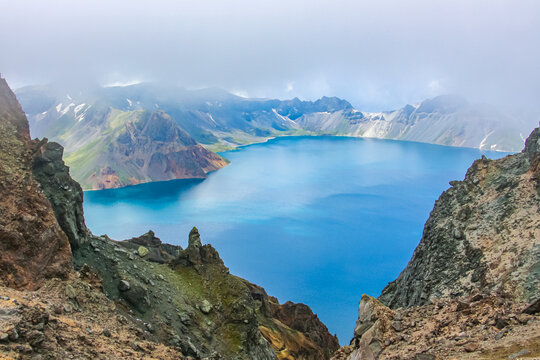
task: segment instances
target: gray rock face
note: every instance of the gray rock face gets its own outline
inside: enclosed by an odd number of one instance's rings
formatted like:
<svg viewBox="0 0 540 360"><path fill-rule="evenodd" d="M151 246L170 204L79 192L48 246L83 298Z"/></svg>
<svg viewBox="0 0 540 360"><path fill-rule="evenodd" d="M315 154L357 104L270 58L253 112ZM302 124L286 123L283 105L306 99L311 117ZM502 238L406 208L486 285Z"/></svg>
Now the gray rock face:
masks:
<svg viewBox="0 0 540 360"><path fill-rule="evenodd" d="M525 145L525 147L523 151L527 156L528 157L530 162L532 162L540 156L540 128L536 128L527 139Z"/></svg>
<svg viewBox="0 0 540 360"><path fill-rule="evenodd" d="M534 129L523 152L497 160L480 159L475 161L462 181L451 182L452 187L443 193L436 203L425 226L422 238L408 265L396 280L388 284L379 298L381 302L393 308L427 304L432 298L447 298L470 295L474 292L498 292L517 300L528 301L536 300L540 283L540 194L539 190L540 168L540 129Z"/></svg>
<svg viewBox="0 0 540 360"><path fill-rule="evenodd" d="M69 169L64 163L62 158L63 154L63 149L61 145L53 142L46 143L40 147L37 154L34 159L33 172L47 198L51 203L56 217L60 225L68 237L72 249L76 249L86 242L91 235L85 224L83 206L83 192L81 187L77 182L73 180L69 174Z"/></svg>
<svg viewBox="0 0 540 360"><path fill-rule="evenodd" d="M200 235L197 228L195 226L190 232L188 240L188 246L192 248L199 249L202 247L201 238L200 240Z"/></svg>
<svg viewBox="0 0 540 360"><path fill-rule="evenodd" d="M540 313L540 296L539 298L528 306L527 307L523 312L523 313L532 315L535 314Z"/></svg>
<svg viewBox="0 0 540 360"><path fill-rule="evenodd" d="M197 228L193 227L189 235L187 248L179 254L178 258L173 261L173 263L183 266L193 266L198 272L203 264L216 264L224 269L224 271L229 271L224 265L218 253L210 244L202 245L199 232Z"/></svg>
<svg viewBox="0 0 540 360"><path fill-rule="evenodd" d="M144 256L147 260L158 263L167 263L177 258L182 249L180 246L162 243L160 239L155 236L154 232L151 230L146 233L138 237L135 237L121 242L122 247L124 247L132 251L138 251L141 246L148 250L148 253Z"/></svg>

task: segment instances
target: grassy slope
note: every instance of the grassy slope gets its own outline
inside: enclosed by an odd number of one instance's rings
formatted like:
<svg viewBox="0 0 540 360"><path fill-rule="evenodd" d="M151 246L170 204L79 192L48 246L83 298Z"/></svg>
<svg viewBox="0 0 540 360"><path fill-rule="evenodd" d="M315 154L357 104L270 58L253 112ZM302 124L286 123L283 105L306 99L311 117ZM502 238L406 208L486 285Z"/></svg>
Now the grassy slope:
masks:
<svg viewBox="0 0 540 360"><path fill-rule="evenodd" d="M71 168L71 172L73 177L80 182L84 189L90 185L85 181L93 173L108 165L110 160L107 157L108 146L114 142L125 130L125 123L139 120L144 111L140 110L126 112L114 109L107 117L100 137L93 139L83 147L67 155L65 159L66 164ZM134 175L127 172L121 167L115 167L121 181L129 183L129 178Z"/></svg>

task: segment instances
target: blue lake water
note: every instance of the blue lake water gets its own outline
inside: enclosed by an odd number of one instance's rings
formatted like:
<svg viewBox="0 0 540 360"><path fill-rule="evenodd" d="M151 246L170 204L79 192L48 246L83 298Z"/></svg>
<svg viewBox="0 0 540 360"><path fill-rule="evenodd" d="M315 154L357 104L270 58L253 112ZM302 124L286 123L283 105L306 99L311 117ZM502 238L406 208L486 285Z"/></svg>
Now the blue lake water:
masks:
<svg viewBox="0 0 540 360"><path fill-rule="evenodd" d="M308 304L333 333L337 333L342 344L347 344L352 337L357 314L358 302L363 292L376 297L388 282L394 280L406 265L421 237L423 226L435 201L451 180L462 180L468 167L483 154L491 158L499 158L506 154L401 141L336 137L284 137L221 154L231 161L230 165L209 175L206 180L182 180L145 184L120 189L86 192L84 206L87 225L96 234L106 234L115 239L124 239L139 235L151 229L165 242L186 246L189 230L197 225L204 243L212 243L232 273L264 287L270 295L277 296L281 302L289 300Z"/></svg>

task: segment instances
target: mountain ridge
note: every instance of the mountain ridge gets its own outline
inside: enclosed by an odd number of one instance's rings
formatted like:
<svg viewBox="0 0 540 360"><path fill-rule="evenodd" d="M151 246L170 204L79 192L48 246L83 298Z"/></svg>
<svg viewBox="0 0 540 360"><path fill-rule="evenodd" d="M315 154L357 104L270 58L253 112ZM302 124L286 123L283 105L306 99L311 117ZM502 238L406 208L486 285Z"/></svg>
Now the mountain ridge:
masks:
<svg viewBox="0 0 540 360"><path fill-rule="evenodd" d="M136 118L140 112L159 112L164 121L171 119L184 131L203 147L213 151L231 150L239 146L264 141L272 137L296 135L325 135L380 138L424 142L450 146L474 147L487 150L516 151L523 147L522 127L493 108L483 104L471 104L458 96L441 96L426 100L416 105L406 105L401 109L375 113L357 111L348 101L334 97L323 97L315 101L303 101L297 98L288 100L243 98L219 89L188 90L170 85L166 86L149 83L122 87L98 88L71 96L68 91L54 89L50 87L28 87L19 89L17 93L28 114L33 135L49 138L65 146L67 164L72 167L75 179L82 183L84 188L100 188L79 169L96 167L96 163L86 159L84 165L73 161L75 151L82 157L93 150L83 147L91 140L97 140L103 132L111 130L106 124L110 122L120 127ZM123 180L117 183L112 180L112 188L144 181L152 181L154 177L126 163L125 159L109 167L117 174L123 173ZM213 170L225 165L210 154L199 148L199 156L193 160L197 163L213 162ZM192 171L182 171L170 177L202 177ZM113 139L102 141L101 147L106 148ZM155 177L163 178L159 170ZM96 171L96 176L100 177L100 171Z"/></svg>

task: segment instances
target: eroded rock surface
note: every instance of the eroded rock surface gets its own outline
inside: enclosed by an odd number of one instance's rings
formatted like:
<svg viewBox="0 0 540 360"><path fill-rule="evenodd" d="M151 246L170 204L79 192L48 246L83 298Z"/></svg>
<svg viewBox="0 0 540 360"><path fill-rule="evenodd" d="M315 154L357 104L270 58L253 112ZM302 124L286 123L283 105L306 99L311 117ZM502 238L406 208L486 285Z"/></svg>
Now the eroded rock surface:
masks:
<svg viewBox="0 0 540 360"><path fill-rule="evenodd" d="M423 236L408 265L398 278L383 290L379 300L393 308L427 304L432 298L445 298L469 295L475 291L503 293L519 301L532 301L539 297L540 275L540 174L538 165L540 158L539 131L537 127L528 139L523 152L497 160L482 159L476 160L466 174L464 181L451 181L452 187L443 193L436 203L425 226Z"/></svg>
<svg viewBox="0 0 540 360"><path fill-rule="evenodd" d="M263 335L271 344L279 359L300 359L305 360L328 359L340 347L337 337L331 335L326 327L311 310L306 304L287 302L281 305L277 298L268 295L262 287L246 282L252 297L256 303L260 329Z"/></svg>
<svg viewBox="0 0 540 360"><path fill-rule="evenodd" d="M6 285L18 288L37 289L45 279L57 276L66 278L71 270L71 253L68 239L58 224L50 203L41 191L32 173L33 157L39 143L35 142L30 139L27 119L16 99L5 80L0 78L0 248L0 272L2 280Z"/></svg>
<svg viewBox="0 0 540 360"><path fill-rule="evenodd" d="M68 237L71 247L76 249L86 242L91 235L85 224L82 205L83 197L83 193L80 185L69 176L69 169L62 160L63 152L62 146L56 143L45 142L37 150L34 158L33 173L39 183L41 188L51 203L56 217L63 230Z"/></svg>
<svg viewBox="0 0 540 360"><path fill-rule="evenodd" d="M512 355L524 351L532 357L540 355L540 317L538 313L534 315L526 313L527 304L516 302L511 299L493 295L476 294L471 296L452 299L437 299L427 305L392 310L368 295L363 295L360 304L359 317L351 345L342 348L334 354L333 360L382 359L392 359L396 360L407 359L510 359Z"/></svg>

